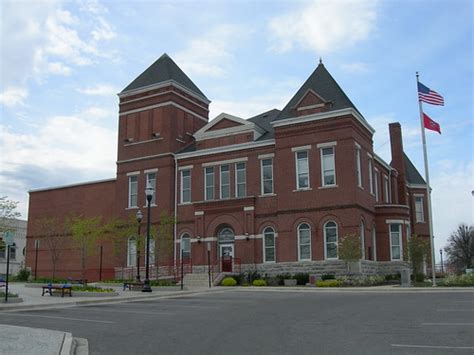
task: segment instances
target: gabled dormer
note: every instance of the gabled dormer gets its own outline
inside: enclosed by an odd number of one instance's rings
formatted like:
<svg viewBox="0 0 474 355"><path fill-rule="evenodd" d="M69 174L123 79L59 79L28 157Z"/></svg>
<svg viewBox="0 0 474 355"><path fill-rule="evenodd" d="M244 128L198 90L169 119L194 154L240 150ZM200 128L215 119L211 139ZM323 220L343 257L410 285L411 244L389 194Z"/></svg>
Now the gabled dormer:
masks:
<svg viewBox="0 0 474 355"><path fill-rule="evenodd" d="M299 101L295 105L293 109L295 116L302 116L327 111L331 106L331 102L325 99L320 95L313 90L309 88L301 97Z"/></svg>
<svg viewBox="0 0 474 355"><path fill-rule="evenodd" d="M195 133L194 137L196 141L196 148L201 149L236 144L250 142L254 141L261 137L266 131L255 123L226 113L222 113Z"/></svg>

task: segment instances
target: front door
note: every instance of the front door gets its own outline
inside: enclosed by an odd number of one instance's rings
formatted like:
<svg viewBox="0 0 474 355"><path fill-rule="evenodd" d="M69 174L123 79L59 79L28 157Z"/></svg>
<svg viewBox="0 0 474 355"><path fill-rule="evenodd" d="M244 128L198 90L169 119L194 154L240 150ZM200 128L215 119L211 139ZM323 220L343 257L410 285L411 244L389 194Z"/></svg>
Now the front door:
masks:
<svg viewBox="0 0 474 355"><path fill-rule="evenodd" d="M220 252L222 263L222 272L232 272L232 268L234 253L234 244L223 244L221 245L220 246Z"/></svg>

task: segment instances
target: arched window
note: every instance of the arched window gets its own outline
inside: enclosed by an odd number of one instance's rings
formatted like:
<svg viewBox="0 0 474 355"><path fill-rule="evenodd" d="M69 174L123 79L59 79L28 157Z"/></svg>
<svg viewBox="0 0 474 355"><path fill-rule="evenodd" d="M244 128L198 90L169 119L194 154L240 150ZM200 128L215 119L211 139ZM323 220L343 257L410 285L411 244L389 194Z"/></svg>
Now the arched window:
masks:
<svg viewBox="0 0 474 355"><path fill-rule="evenodd" d="M135 237L131 237L128 239L127 258L127 266L132 267L136 266L136 258L137 246L136 239Z"/></svg>
<svg viewBox="0 0 474 355"><path fill-rule="evenodd" d="M189 234L186 233L182 235L181 240L181 250L183 259L187 259L191 257L191 249L190 238Z"/></svg>
<svg viewBox="0 0 474 355"><path fill-rule="evenodd" d="M325 253L325 259L338 259L338 235L337 224L333 221L329 221L325 223L324 228Z"/></svg>
<svg viewBox="0 0 474 355"><path fill-rule="evenodd" d="M16 243L13 243L10 247L10 260L16 260L16 252L17 246L16 248Z"/></svg>
<svg viewBox="0 0 474 355"><path fill-rule="evenodd" d="M311 229L309 225L305 223L303 223L298 226L298 254L299 260L303 261L306 260L311 260Z"/></svg>
<svg viewBox="0 0 474 355"><path fill-rule="evenodd" d="M233 230L229 227L225 227L221 229L218 234L218 238L220 243L233 243L235 240L235 235Z"/></svg>
<svg viewBox="0 0 474 355"><path fill-rule="evenodd" d="M153 236L150 236L149 243L149 248L150 254L149 261L149 265L153 265L155 262L155 240ZM146 251L146 237L145 240L145 254L147 254ZM146 258L145 259L146 261Z"/></svg>
<svg viewBox="0 0 474 355"><path fill-rule="evenodd" d="M275 254L275 233L273 229L274 228L268 227L263 230L264 252L264 262L274 262L276 261Z"/></svg>
<svg viewBox="0 0 474 355"><path fill-rule="evenodd" d="M361 255L361 259L364 260L365 260L365 226L363 221L361 221L360 228L360 239Z"/></svg>
<svg viewBox="0 0 474 355"><path fill-rule="evenodd" d="M375 262L377 260L376 243L376 227L374 223L372 230L372 258Z"/></svg>

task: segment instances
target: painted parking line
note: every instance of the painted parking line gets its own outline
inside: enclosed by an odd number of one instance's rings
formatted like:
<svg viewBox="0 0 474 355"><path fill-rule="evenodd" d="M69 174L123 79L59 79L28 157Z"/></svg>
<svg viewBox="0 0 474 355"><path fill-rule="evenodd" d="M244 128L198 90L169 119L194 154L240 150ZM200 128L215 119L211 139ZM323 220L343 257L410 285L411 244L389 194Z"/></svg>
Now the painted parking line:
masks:
<svg viewBox="0 0 474 355"><path fill-rule="evenodd" d="M420 325L425 326L474 326L474 323L423 323Z"/></svg>
<svg viewBox="0 0 474 355"><path fill-rule="evenodd" d="M17 317L25 317L38 318L57 319L64 320L79 321L86 322L101 323L110 324L114 324L117 322L110 321L106 321L87 319L78 318L62 317L55 316L37 315L30 314L14 313L2 313L8 316Z"/></svg>
<svg viewBox="0 0 474 355"><path fill-rule="evenodd" d="M449 350L447 349L458 350L469 350L474 349L474 347L464 346L444 346L424 345L404 344L391 344L392 347L405 348L415 348L436 349L444 349Z"/></svg>

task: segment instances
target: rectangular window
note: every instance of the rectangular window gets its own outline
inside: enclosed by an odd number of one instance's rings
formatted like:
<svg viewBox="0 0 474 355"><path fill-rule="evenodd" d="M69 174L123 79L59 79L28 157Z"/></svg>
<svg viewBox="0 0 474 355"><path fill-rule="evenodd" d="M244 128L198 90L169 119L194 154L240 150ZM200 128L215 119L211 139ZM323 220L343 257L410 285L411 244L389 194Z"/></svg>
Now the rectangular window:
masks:
<svg viewBox="0 0 474 355"><path fill-rule="evenodd" d="M375 179L374 183L375 197L377 203L379 200L379 190L378 186L379 182L379 177L380 179L379 173L377 169L375 169Z"/></svg>
<svg viewBox="0 0 474 355"><path fill-rule="evenodd" d="M262 195L271 194L273 194L273 160L271 159L264 159L262 160L261 161L261 171L262 187L261 185L262 191Z"/></svg>
<svg viewBox="0 0 474 355"><path fill-rule="evenodd" d="M181 203L190 203L191 201L191 170L182 170L181 173Z"/></svg>
<svg viewBox="0 0 474 355"><path fill-rule="evenodd" d="M128 206L129 208L138 207L138 176L136 175L131 175L133 176L129 176L129 191Z"/></svg>
<svg viewBox="0 0 474 355"><path fill-rule="evenodd" d="M235 166L235 176L236 182L235 191L236 197L245 197L246 195L246 164L244 163L236 163Z"/></svg>
<svg viewBox="0 0 474 355"><path fill-rule="evenodd" d="M264 231L264 248L265 252L264 259L265 262L275 262L275 234L272 229L268 229Z"/></svg>
<svg viewBox="0 0 474 355"><path fill-rule="evenodd" d="M309 174L308 155L308 151L298 151L300 152L296 152L296 159L297 181L297 189L304 189L309 188Z"/></svg>
<svg viewBox="0 0 474 355"><path fill-rule="evenodd" d="M368 161L368 166L369 172L368 177L369 175L369 189L371 194L374 194L374 188L373 183L374 185L373 178L373 163L371 158L369 158Z"/></svg>
<svg viewBox="0 0 474 355"><path fill-rule="evenodd" d="M214 198L214 167L209 167L205 168L205 200L213 200Z"/></svg>
<svg viewBox="0 0 474 355"><path fill-rule="evenodd" d="M385 174L384 177L384 201L385 203L389 203L390 202L389 185L389 181L387 176Z"/></svg>
<svg viewBox="0 0 474 355"><path fill-rule="evenodd" d="M321 148L321 160L322 182L322 186L330 186L336 184L335 173L334 147L327 147L325 148Z"/></svg>
<svg viewBox="0 0 474 355"><path fill-rule="evenodd" d="M361 149L357 147L356 148L356 153L355 157L356 161L356 167L357 185L360 187L362 187L362 183L361 164Z"/></svg>
<svg viewBox="0 0 474 355"><path fill-rule="evenodd" d="M156 173L154 172L152 173L147 173L146 177L147 179L147 186L149 186L153 188L154 192L152 198L150 202L151 205L156 205L156 197L157 193L156 188Z"/></svg>
<svg viewBox="0 0 474 355"><path fill-rule="evenodd" d="M230 170L229 165L221 165L220 168L220 197L221 199L225 199L230 197Z"/></svg>
<svg viewBox="0 0 474 355"><path fill-rule="evenodd" d="M399 224L390 224L390 234L391 256L391 260L402 260L401 247L401 242L402 244L401 237L401 225Z"/></svg>
<svg viewBox="0 0 474 355"><path fill-rule="evenodd" d="M424 206L423 196L415 196L415 208L416 218L416 222L424 222L424 213L423 204Z"/></svg>

